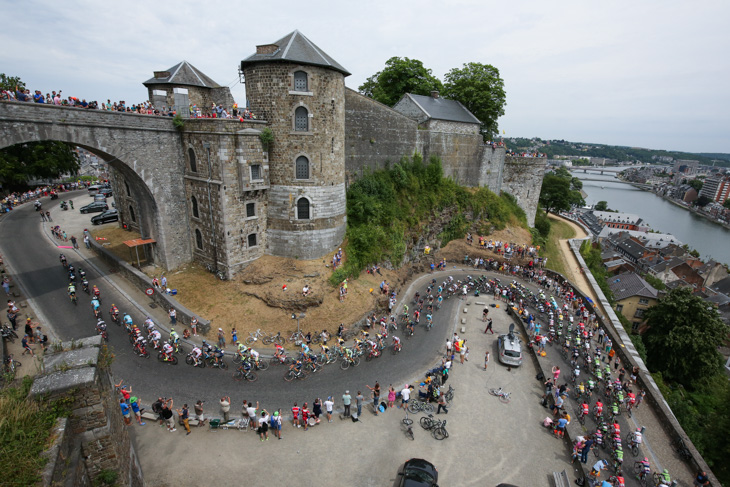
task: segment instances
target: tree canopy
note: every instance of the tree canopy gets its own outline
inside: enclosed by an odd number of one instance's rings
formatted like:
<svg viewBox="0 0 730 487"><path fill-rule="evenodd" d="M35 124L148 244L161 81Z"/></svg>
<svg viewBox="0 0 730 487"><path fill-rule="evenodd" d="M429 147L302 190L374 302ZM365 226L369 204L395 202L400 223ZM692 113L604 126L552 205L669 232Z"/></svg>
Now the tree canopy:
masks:
<svg viewBox="0 0 730 487"><path fill-rule="evenodd" d="M723 204L724 207L730 209L730 198L727 198Z"/></svg>
<svg viewBox="0 0 730 487"><path fill-rule="evenodd" d="M0 150L0 180L5 187L22 187L28 180L36 178L45 179L54 179L66 174L76 174L79 168L78 157L69 144L55 141L44 141L18 144Z"/></svg>
<svg viewBox="0 0 730 487"><path fill-rule="evenodd" d="M13 76L9 76L4 73L0 73L0 90L5 90L15 92L16 86L20 89L25 89L25 84L19 77Z"/></svg>
<svg viewBox="0 0 730 487"><path fill-rule="evenodd" d="M568 170L561 166L553 172L547 173L544 178L539 201L547 213L563 211L568 211L574 205L582 205L585 203L580 192L582 186L582 182L576 178L573 178Z"/></svg>
<svg viewBox="0 0 730 487"><path fill-rule="evenodd" d="M699 193L703 186L703 181L702 181L698 179L691 179L686 183L692 187Z"/></svg>
<svg viewBox="0 0 730 487"><path fill-rule="evenodd" d="M671 380L675 380L688 388L693 389L695 381L712 376L720 371L722 366L722 358L717 348L722 344L728 333L728 328L722 321L713 305L692 294L692 288L685 287L672 290L654 306L647 310L646 315L648 328L643 337L648 356L648 366L652 371L661 372L663 376Z"/></svg>
<svg viewBox="0 0 730 487"><path fill-rule="evenodd" d="M421 95L429 95L433 90L442 91L443 86L440 80L432 75L432 70L424 67L420 60L397 57L393 57L386 61L384 69L371 76L359 87L359 91L363 94L391 107L395 105L405 93L409 93Z"/></svg>
<svg viewBox="0 0 730 487"><path fill-rule="evenodd" d="M598 202L597 202L594 208L597 211L607 211L608 209L608 205L607 201L602 200Z"/></svg>
<svg viewBox="0 0 730 487"><path fill-rule="evenodd" d="M462 68L453 68L445 76L445 84L433 75L431 69L424 67L422 62L415 59L392 57L386 63L384 69L371 76L358 88L361 93L391 107L395 105L405 93L428 95L433 91L440 91L445 98L459 101L481 121L481 133L488 139L498 133L497 119L505 113L506 97L504 90L504 83L497 68L491 65L479 63L465 63Z"/></svg>
<svg viewBox="0 0 730 487"><path fill-rule="evenodd" d="M497 68L491 65L473 62L464 64L462 68L453 68L446 74L444 87L446 97L460 102L479 119L482 125L481 129L486 138L491 138L498 133L497 119L505 113L506 97L504 89L504 83Z"/></svg>
<svg viewBox="0 0 730 487"><path fill-rule="evenodd" d="M713 201L712 199L705 195L701 195L695 202L695 206L703 207L707 205Z"/></svg>

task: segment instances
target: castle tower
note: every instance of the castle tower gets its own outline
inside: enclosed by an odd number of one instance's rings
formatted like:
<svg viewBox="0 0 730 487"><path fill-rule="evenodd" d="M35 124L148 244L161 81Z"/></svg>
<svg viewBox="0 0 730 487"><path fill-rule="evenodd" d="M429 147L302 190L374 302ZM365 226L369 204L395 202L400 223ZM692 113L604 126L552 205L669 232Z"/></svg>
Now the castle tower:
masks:
<svg viewBox="0 0 730 487"><path fill-rule="evenodd" d="M319 258L334 249L343 241L346 224L345 175L345 114L344 103L345 91L344 78L350 73L298 31L294 31L276 42L257 46L256 53L241 61L241 69L245 77L247 105L258 119L266 120L274 134L274 140L269 149L270 186L267 213L267 254L305 259Z"/></svg>

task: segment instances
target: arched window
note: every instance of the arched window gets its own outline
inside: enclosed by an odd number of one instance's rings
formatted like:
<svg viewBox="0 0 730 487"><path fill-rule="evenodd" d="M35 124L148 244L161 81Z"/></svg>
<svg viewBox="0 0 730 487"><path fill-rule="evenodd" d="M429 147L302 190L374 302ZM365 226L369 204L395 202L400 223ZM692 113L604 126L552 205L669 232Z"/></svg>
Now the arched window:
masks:
<svg viewBox="0 0 730 487"><path fill-rule="evenodd" d="M136 223L136 218L133 206L131 205L130 204L129 209L130 217L132 221Z"/></svg>
<svg viewBox="0 0 730 487"><path fill-rule="evenodd" d="M193 172L197 172L197 167L195 153L193 149L194 148L189 148L188 152L190 163L190 170Z"/></svg>
<svg viewBox="0 0 730 487"><path fill-rule="evenodd" d="M308 92L308 77L306 72L302 71L296 71L294 74L294 91L303 92Z"/></svg>
<svg viewBox="0 0 730 487"><path fill-rule="evenodd" d="M202 250L203 248L203 241L202 234L199 229L196 229L195 232L196 245L198 249Z"/></svg>
<svg viewBox="0 0 730 487"><path fill-rule="evenodd" d="M295 111L295 131L303 131L305 132L309 130L308 121L308 110L304 107L298 107Z"/></svg>
<svg viewBox="0 0 730 487"><path fill-rule="evenodd" d="M301 197L297 202L297 218L300 220L308 220L310 217L310 204L307 198Z"/></svg>
<svg viewBox="0 0 730 487"><path fill-rule="evenodd" d="M193 217L198 218L199 218L199 213L198 204L197 200L195 196L192 196L191 199L192 209L192 213Z"/></svg>
<svg viewBox="0 0 730 487"><path fill-rule="evenodd" d="M295 170L295 179L309 179L309 160L304 156L300 156L296 159Z"/></svg>
<svg viewBox="0 0 730 487"><path fill-rule="evenodd" d="M247 238L248 240L248 247L256 247L257 245L257 235L255 234L249 234Z"/></svg>

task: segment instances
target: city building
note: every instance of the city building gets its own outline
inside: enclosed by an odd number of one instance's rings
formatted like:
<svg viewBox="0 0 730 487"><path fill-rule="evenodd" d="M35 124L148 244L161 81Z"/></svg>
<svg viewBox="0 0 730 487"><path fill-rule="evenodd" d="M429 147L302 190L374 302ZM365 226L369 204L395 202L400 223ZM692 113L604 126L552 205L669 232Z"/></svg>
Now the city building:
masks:
<svg viewBox="0 0 730 487"><path fill-rule="evenodd" d="M717 175L706 178L706 179L699 193L700 197L705 196L711 200L716 202L722 205L730 196L730 176Z"/></svg>
<svg viewBox="0 0 730 487"><path fill-rule="evenodd" d="M621 314L631 322L633 331L642 331L642 326L646 323L645 313L648 308L658 303L658 291L637 274L633 273L623 273L609 279L608 283L614 297L615 303L615 311Z"/></svg>
<svg viewBox="0 0 730 487"><path fill-rule="evenodd" d="M610 228L626 230L638 230L642 219L637 215L625 213L602 211L593 211L594 215L602 226L605 226Z"/></svg>

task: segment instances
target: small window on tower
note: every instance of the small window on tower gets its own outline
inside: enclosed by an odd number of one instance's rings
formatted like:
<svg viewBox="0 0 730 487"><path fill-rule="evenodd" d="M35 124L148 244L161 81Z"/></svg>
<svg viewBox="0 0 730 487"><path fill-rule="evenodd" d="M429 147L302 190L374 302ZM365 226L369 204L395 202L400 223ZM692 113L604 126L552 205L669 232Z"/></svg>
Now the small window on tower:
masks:
<svg viewBox="0 0 730 487"><path fill-rule="evenodd" d="M306 132L309 130L308 117L308 110L304 107L298 107L295 111L295 131L301 131Z"/></svg>
<svg viewBox="0 0 730 487"><path fill-rule="evenodd" d="M308 76L306 72L302 71L296 71L294 74L294 91L303 92L308 92Z"/></svg>

